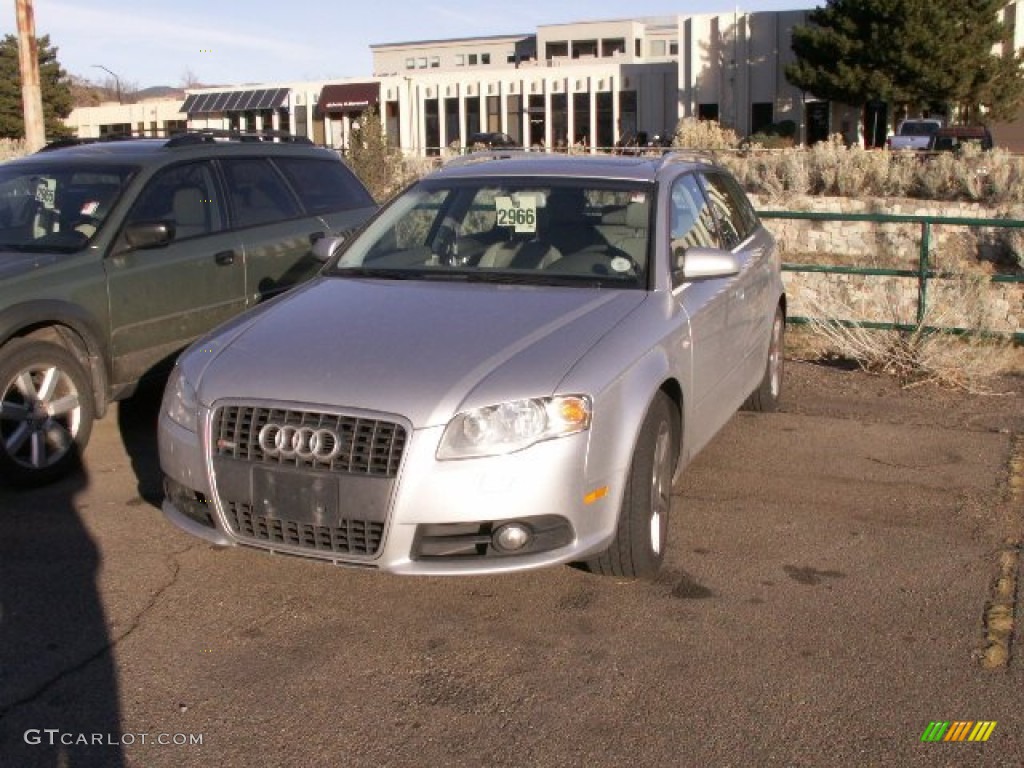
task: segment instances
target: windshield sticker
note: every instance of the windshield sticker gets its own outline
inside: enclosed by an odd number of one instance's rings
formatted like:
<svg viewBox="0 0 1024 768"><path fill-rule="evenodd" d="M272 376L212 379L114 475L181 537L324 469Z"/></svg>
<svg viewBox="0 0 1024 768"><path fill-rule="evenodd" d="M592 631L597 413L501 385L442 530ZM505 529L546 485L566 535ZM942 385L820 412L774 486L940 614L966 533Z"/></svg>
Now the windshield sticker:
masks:
<svg viewBox="0 0 1024 768"><path fill-rule="evenodd" d="M515 197L507 196L495 196L496 225L500 227L514 227L515 232L535 233L537 228L537 197L524 195Z"/></svg>
<svg viewBox="0 0 1024 768"><path fill-rule="evenodd" d="M80 215L87 216L93 216L98 209L100 204L99 201L88 201L81 207Z"/></svg>
<svg viewBox="0 0 1024 768"><path fill-rule="evenodd" d="M39 178L37 184L35 198L47 209L53 209L55 206L56 190L56 179L48 178Z"/></svg>
<svg viewBox="0 0 1024 768"><path fill-rule="evenodd" d="M630 203L642 204L646 202L646 193L642 192L635 192L631 194Z"/></svg>
<svg viewBox="0 0 1024 768"><path fill-rule="evenodd" d="M611 261L610 265L612 270L618 273L625 273L630 271L632 265L629 259L621 256L616 256Z"/></svg>

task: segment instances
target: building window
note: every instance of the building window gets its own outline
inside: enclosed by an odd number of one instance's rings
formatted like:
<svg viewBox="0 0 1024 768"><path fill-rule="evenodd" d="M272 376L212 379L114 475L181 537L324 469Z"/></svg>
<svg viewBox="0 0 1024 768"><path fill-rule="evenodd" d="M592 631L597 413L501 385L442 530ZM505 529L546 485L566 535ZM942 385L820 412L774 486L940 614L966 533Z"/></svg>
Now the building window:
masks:
<svg viewBox="0 0 1024 768"><path fill-rule="evenodd" d="M430 68L440 68L440 59L437 55L430 58Z"/></svg>
<svg viewBox="0 0 1024 768"><path fill-rule="evenodd" d="M132 128L130 123L119 123L115 124L99 125L99 133L101 137L112 136L110 135L127 136L131 135Z"/></svg>
<svg viewBox="0 0 1024 768"><path fill-rule="evenodd" d="M549 60L555 58L564 57L568 57L569 53L568 41L546 43L546 54L545 58Z"/></svg>
<svg viewBox="0 0 1024 768"><path fill-rule="evenodd" d="M427 61L426 57L421 57L417 59L417 68L427 68Z"/></svg>
<svg viewBox="0 0 1024 768"><path fill-rule="evenodd" d="M666 42L663 40L652 40L650 44L650 55L653 57L661 57L666 55Z"/></svg>
<svg viewBox="0 0 1024 768"><path fill-rule="evenodd" d="M187 131L187 121L183 120L168 120L164 122L164 134L167 136L171 136L179 133L183 133Z"/></svg>
<svg viewBox="0 0 1024 768"><path fill-rule="evenodd" d="M506 55L506 63L513 64L517 63L517 59L515 53L511 53Z"/></svg>
<svg viewBox="0 0 1024 768"><path fill-rule="evenodd" d="M679 52L678 42L672 41L669 45L669 56L677 56Z"/></svg>
<svg viewBox="0 0 1024 768"><path fill-rule="evenodd" d="M698 120L719 121L719 105L716 103L703 103L698 105Z"/></svg>
<svg viewBox="0 0 1024 768"><path fill-rule="evenodd" d="M491 62L491 57L489 53L483 53L480 57L481 65L489 65Z"/></svg>
<svg viewBox="0 0 1024 768"><path fill-rule="evenodd" d="M455 57L455 62L456 66L465 66L465 54L457 54Z"/></svg>
<svg viewBox="0 0 1024 768"><path fill-rule="evenodd" d="M477 54L468 54L468 66L476 66L478 62L478 58Z"/></svg>
<svg viewBox="0 0 1024 768"><path fill-rule="evenodd" d="M751 133L758 133L771 125L774 119L773 106L773 102L762 102L751 104Z"/></svg>
<svg viewBox="0 0 1024 768"><path fill-rule="evenodd" d="M625 38L617 38L615 39L605 39L601 41L601 57L611 57L616 55L625 53Z"/></svg>
<svg viewBox="0 0 1024 768"><path fill-rule="evenodd" d="M572 58L577 59L585 57L597 57L597 40L581 40L579 41L574 41L572 45Z"/></svg>
<svg viewBox="0 0 1024 768"><path fill-rule="evenodd" d="M415 58L407 58L405 61L405 69L415 69Z"/></svg>
<svg viewBox="0 0 1024 768"><path fill-rule="evenodd" d="M635 39L635 43L634 47L635 51L635 56L638 58L642 58L642 41L639 39Z"/></svg>

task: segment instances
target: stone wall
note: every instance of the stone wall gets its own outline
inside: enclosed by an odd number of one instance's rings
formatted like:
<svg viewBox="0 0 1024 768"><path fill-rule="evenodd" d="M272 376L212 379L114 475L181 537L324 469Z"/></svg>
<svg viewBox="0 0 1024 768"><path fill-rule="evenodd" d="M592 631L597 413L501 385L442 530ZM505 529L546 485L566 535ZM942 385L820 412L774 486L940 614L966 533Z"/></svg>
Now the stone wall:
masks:
<svg viewBox="0 0 1024 768"><path fill-rule="evenodd" d="M932 225L929 258L931 267L964 274L962 278L928 280L925 323L946 327L983 328L994 331L1024 333L1024 283L992 283L987 276L1006 271L1008 247L1024 242L1024 232L997 228L977 230L951 225ZM820 264L907 269L919 268L921 224L878 224L870 222L786 220L765 218L765 225L778 239L783 262L793 264ZM881 322L916 323L918 307L918 278L799 272L784 272L790 315ZM967 218L1024 218L1024 208L995 210L972 202L948 203L900 199L892 200L808 197L789 200L783 205L751 198L760 211L785 210L863 214L926 215Z"/></svg>

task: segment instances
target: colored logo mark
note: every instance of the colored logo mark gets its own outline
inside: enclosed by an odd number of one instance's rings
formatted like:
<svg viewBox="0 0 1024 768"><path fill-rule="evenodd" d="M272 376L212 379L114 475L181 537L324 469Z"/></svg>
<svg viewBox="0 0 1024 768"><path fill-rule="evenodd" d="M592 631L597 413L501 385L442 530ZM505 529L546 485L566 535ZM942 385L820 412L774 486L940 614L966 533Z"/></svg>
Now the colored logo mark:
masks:
<svg viewBox="0 0 1024 768"><path fill-rule="evenodd" d="M923 742L960 742L965 741L980 742L987 741L997 725L997 721L932 721L919 739Z"/></svg>

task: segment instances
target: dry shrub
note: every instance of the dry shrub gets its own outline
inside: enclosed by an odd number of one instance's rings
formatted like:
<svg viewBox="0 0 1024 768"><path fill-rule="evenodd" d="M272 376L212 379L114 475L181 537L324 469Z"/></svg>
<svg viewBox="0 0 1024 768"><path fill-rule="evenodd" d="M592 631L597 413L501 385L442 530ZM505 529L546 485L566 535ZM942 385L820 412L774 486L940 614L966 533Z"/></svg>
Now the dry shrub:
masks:
<svg viewBox="0 0 1024 768"><path fill-rule="evenodd" d="M718 121L700 120L692 118L683 118L677 123L673 146L679 148L687 148L705 150L716 150L735 149L739 144L739 138L734 130L723 127Z"/></svg>
<svg viewBox="0 0 1024 768"><path fill-rule="evenodd" d="M17 158L28 154L25 141L22 139L6 139L0 139L0 162Z"/></svg>
<svg viewBox="0 0 1024 768"><path fill-rule="evenodd" d="M742 183L747 191L776 200L791 194L858 197L905 197L940 201L963 200L1002 205L1024 202L1024 159L999 150L984 152L972 145L967 145L959 152L924 153L907 151L893 152L846 145L841 136L833 135L827 140L808 147L774 151L760 150L729 151L724 147L718 148L718 157Z"/></svg>
<svg viewBox="0 0 1024 768"><path fill-rule="evenodd" d="M933 383L974 393L991 393L991 380L1003 374L1024 372L1024 351L1010 339L991 333L991 304L986 295L987 280L983 275L962 275L930 282L931 292L923 319L910 330L885 331L868 328L843 319L863 316L863 308L853 307L848 292L839 284L830 281L816 293L809 293L802 298L810 316L808 327L812 335L807 344L808 357L820 359L843 359L853 361L868 372L891 375L904 387ZM887 291L886 305L882 311L892 323L904 322L896 290ZM959 328L961 333L936 332L934 328Z"/></svg>

